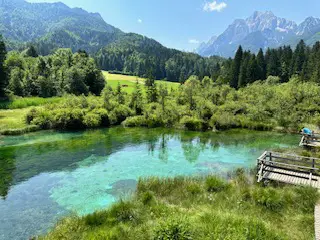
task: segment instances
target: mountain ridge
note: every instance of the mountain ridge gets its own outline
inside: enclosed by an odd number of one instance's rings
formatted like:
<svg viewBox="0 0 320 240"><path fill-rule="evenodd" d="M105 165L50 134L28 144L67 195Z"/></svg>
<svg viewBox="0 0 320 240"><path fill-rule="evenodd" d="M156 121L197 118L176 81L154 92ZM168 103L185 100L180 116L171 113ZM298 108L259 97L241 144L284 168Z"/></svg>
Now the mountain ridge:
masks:
<svg viewBox="0 0 320 240"><path fill-rule="evenodd" d="M232 57L240 44L245 49L256 53L261 48L265 50L268 48L275 48L284 45L290 45L294 46L302 39L308 42L309 38L313 44L318 38L317 32L320 32L320 18L308 17L301 23L299 25L293 21L276 16L270 11L263 12L255 11L252 15L245 19L237 19L233 21L222 34L218 36L216 40L211 44L205 43L195 51L202 56L208 56L217 55L225 57Z"/></svg>

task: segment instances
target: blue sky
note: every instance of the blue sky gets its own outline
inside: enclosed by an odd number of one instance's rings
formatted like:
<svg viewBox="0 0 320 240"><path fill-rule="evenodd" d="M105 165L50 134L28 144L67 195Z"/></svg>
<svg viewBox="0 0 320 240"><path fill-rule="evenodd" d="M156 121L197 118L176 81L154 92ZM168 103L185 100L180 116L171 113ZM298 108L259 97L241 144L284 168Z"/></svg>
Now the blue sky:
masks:
<svg viewBox="0 0 320 240"><path fill-rule="evenodd" d="M296 21L298 23L302 22L308 16L320 17L320 0L213 0L110 0L59 0L71 7L80 7L91 12L99 12L106 22L126 32L133 32L145 35L155 39L167 47L176 48L182 50L192 50L197 47L197 43L209 40L211 36L221 34L234 19L248 17L255 11L272 11L275 15ZM34 2L57 2L53 0L28 0Z"/></svg>

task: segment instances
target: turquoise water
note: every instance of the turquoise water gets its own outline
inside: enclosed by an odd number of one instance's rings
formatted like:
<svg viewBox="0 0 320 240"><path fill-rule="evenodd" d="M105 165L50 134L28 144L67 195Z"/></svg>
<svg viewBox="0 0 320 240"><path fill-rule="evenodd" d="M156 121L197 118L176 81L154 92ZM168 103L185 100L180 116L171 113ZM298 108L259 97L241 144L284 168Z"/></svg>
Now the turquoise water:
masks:
<svg viewBox="0 0 320 240"><path fill-rule="evenodd" d="M257 158L263 151L274 148L285 148L295 146L299 143L299 136L265 132L233 131L218 133L207 132L201 133L178 131L163 129L135 129L113 128L108 129L69 133L43 132L14 137L0 137L0 239L27 239L32 236L44 233L53 226L57 220L66 215L73 214L83 215L109 206L118 199L128 197L134 190L139 177L157 176L164 177L182 175L196 175L215 174L224 175L237 168L254 168Z"/></svg>

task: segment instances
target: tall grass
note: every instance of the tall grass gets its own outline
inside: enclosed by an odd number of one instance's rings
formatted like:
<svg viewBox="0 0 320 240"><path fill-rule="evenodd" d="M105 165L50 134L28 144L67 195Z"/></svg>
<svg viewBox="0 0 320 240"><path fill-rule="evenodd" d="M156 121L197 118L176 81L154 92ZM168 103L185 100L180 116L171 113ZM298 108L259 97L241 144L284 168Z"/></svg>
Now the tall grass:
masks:
<svg viewBox="0 0 320 240"><path fill-rule="evenodd" d="M181 177L160 179L155 177L139 180L136 193L130 201L120 201L110 208L81 218L75 217L68 218L59 223L53 231L39 239L168 239L185 240L196 239L230 239L245 240L249 239L270 240L290 239L295 240L314 239L313 209L320 196L315 189L296 187L265 187L251 183L250 179L245 180L246 176L239 170L233 180L225 181L212 176L204 177Z"/></svg>
<svg viewBox="0 0 320 240"><path fill-rule="evenodd" d="M43 98L37 97L26 97L24 98L14 98L13 100L0 102L0 109L20 109L29 107L34 106L39 106L51 103L59 103L62 99L62 97Z"/></svg>

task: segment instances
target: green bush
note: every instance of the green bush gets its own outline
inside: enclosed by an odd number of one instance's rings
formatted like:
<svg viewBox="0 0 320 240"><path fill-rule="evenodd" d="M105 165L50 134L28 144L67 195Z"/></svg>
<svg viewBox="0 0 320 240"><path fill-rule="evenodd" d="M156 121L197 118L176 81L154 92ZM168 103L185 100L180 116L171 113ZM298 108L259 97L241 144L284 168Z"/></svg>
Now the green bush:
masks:
<svg viewBox="0 0 320 240"><path fill-rule="evenodd" d="M151 191L147 191L147 192L142 193L141 198L142 203L145 205L147 205L151 203L154 199L154 195Z"/></svg>
<svg viewBox="0 0 320 240"><path fill-rule="evenodd" d="M201 193L202 191L200 185L196 183L190 183L192 184L188 184L186 188L188 192L192 194L193 195L197 195Z"/></svg>
<svg viewBox="0 0 320 240"><path fill-rule="evenodd" d="M133 117L128 117L123 123L122 122L123 126L128 127L136 127L143 126L147 127L148 126L147 122L145 118L145 116L135 116Z"/></svg>
<svg viewBox="0 0 320 240"><path fill-rule="evenodd" d="M113 205L109 211L109 216L115 219L115 220L119 222L138 221L139 216L135 209L135 207L132 202L127 202L122 200L117 203Z"/></svg>
<svg viewBox="0 0 320 240"><path fill-rule="evenodd" d="M98 226L103 224L107 221L108 217L108 215L106 211L98 211L91 214L85 216L84 219L86 225L93 226Z"/></svg>
<svg viewBox="0 0 320 240"><path fill-rule="evenodd" d="M302 211L308 213L313 213L314 209L314 207L317 203L319 199L319 192L315 189L311 187L299 187L295 189L295 193L297 194L297 199L295 202Z"/></svg>
<svg viewBox="0 0 320 240"><path fill-rule="evenodd" d="M126 120L126 118L132 116L133 114L133 112L128 106L120 104L121 105L116 106L114 109L109 112L109 116L110 122L112 125L122 124L121 123Z"/></svg>
<svg viewBox="0 0 320 240"><path fill-rule="evenodd" d="M180 124L182 124L186 129L194 131L199 131L206 130L207 126L205 122L204 121L200 119L195 117L185 116L180 120Z"/></svg>
<svg viewBox="0 0 320 240"><path fill-rule="evenodd" d="M272 211L277 212L281 211L286 205L286 202L282 195L274 189L272 188L255 188L253 191L252 196L255 203L266 208L267 209Z"/></svg>
<svg viewBox="0 0 320 240"><path fill-rule="evenodd" d="M229 188L229 184L224 181L221 179L215 176L208 176L206 179L206 188L208 192L220 192Z"/></svg>
<svg viewBox="0 0 320 240"><path fill-rule="evenodd" d="M162 223L155 229L154 240L192 240L193 238L193 234L189 222L188 224L185 220L177 219L167 219L166 221Z"/></svg>

